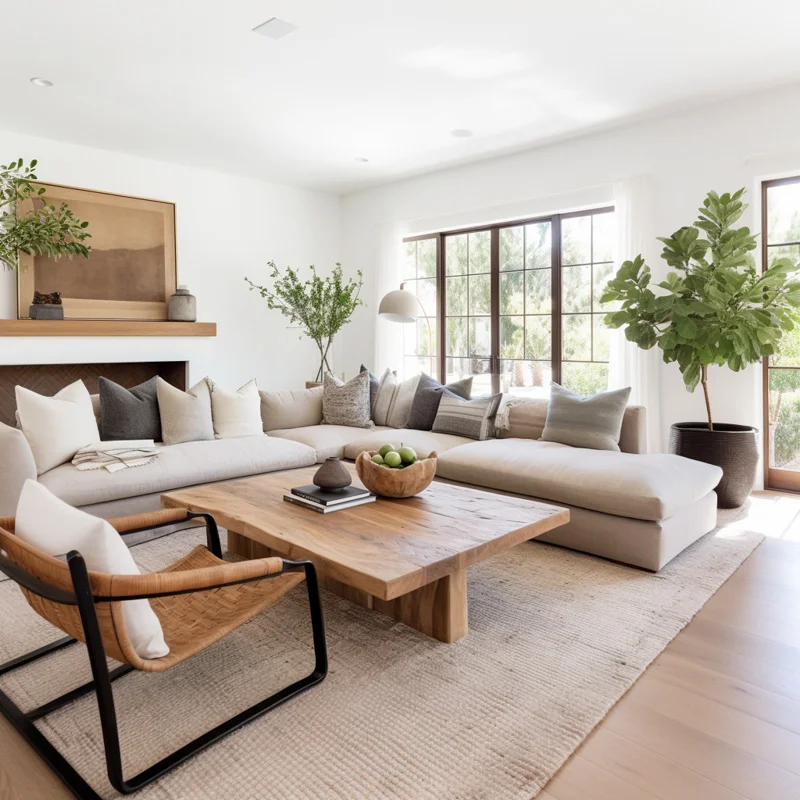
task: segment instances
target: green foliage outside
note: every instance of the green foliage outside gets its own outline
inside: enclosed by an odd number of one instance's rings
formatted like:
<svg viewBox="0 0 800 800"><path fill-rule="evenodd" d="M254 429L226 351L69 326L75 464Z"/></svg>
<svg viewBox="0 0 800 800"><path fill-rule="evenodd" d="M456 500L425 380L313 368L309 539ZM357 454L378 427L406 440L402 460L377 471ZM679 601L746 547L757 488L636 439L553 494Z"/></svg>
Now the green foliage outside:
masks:
<svg viewBox="0 0 800 800"><path fill-rule="evenodd" d="M707 383L707 366L714 363L738 371L768 355L776 355L784 333L792 331L800 316L800 280L794 275L800 266L791 257L778 258L759 276L753 254L757 247L757 239L747 227L733 228L747 206L740 200L746 190L741 189L732 194L708 193L699 212L700 216L691 226L681 228L670 237L658 238L665 245L661 256L673 270L657 286L663 291L657 295L650 287L651 272L641 255L622 264L614 278L608 282L600 302L621 302L621 308L606 315L606 324L613 328L625 327L626 338L646 350L658 345L665 363L677 362L688 391L694 391L699 383L703 385L709 428L714 429Z"/></svg>
<svg viewBox="0 0 800 800"><path fill-rule="evenodd" d="M90 247L83 243L91 236L86 230L88 222L77 219L65 202L58 208L48 204L45 198L45 187L34 187L36 160L32 160L27 166L21 158L6 165L0 165L0 261L7 270L17 270L19 266L19 252L31 255L43 255L57 260L64 256L71 258L76 255L89 258ZM34 203L34 208L24 215L17 216L18 204L30 198L40 198L42 203Z"/></svg>
<svg viewBox="0 0 800 800"><path fill-rule="evenodd" d="M790 465L797 457L800 447L800 397L793 397L781 404L771 421L776 424L770 439L772 450L770 461L772 467L784 467Z"/></svg>
<svg viewBox="0 0 800 800"><path fill-rule="evenodd" d="M349 322L356 308L365 304L359 297L363 283L361 270L357 272L358 279L345 279L341 264L337 262L330 274L324 278L318 275L314 266L310 267L311 277L305 281L300 278L299 272L288 266L283 274L274 262L270 261L267 265L271 268L270 276L273 280L272 287L261 286L244 277L251 291L256 290L267 302L268 308L280 311L292 324L301 328L303 334L314 341L320 352L321 361L316 380L321 381L325 372L331 371L327 358L334 336Z"/></svg>

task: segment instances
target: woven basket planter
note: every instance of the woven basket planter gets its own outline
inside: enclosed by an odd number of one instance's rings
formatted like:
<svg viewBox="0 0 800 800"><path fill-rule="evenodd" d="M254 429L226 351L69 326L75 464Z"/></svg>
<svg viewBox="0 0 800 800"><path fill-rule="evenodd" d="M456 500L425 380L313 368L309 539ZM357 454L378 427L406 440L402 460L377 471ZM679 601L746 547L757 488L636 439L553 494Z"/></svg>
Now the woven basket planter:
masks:
<svg viewBox="0 0 800 800"><path fill-rule="evenodd" d="M759 457L757 437L758 429L749 426L721 423L715 423L711 432L707 423L695 422L673 423L670 434L669 452L675 454L721 467L724 475L716 489L719 508L738 508L745 502L754 488Z"/></svg>

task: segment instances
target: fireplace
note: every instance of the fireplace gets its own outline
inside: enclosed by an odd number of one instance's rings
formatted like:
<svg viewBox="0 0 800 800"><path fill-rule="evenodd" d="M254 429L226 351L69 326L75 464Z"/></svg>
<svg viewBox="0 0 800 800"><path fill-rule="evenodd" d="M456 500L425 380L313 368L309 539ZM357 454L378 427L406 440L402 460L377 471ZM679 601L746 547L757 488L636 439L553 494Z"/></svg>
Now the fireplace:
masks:
<svg viewBox="0 0 800 800"><path fill-rule="evenodd" d="M187 361L167 361L163 362L143 362L74 364L0 365L0 422L14 426L16 409L15 386L19 385L41 394L51 396L74 381L82 379L90 393L97 393L99 376L105 377L129 389L157 375L181 390L186 390L188 365Z"/></svg>

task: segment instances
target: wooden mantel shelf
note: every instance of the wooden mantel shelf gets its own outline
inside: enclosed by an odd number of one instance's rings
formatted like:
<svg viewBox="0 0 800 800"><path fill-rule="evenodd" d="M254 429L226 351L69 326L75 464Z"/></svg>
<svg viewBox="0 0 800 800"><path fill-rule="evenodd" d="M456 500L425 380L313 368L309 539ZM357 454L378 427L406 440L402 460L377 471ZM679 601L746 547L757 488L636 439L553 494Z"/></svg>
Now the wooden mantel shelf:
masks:
<svg viewBox="0 0 800 800"><path fill-rule="evenodd" d="M197 337L216 337L216 322L180 322L158 321L114 320L0 320L0 336L5 337L134 337L139 336L162 337L170 336Z"/></svg>

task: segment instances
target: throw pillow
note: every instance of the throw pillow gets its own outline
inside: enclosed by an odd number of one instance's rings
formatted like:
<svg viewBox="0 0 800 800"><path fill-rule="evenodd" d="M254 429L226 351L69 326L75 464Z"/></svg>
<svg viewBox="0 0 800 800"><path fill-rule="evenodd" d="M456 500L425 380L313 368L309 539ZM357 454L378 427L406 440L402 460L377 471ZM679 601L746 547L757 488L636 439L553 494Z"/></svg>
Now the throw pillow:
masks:
<svg viewBox="0 0 800 800"><path fill-rule="evenodd" d="M163 443L169 445L193 441L214 440L210 390L206 380L202 380L185 392L173 386L158 376L157 381L157 394Z"/></svg>
<svg viewBox="0 0 800 800"><path fill-rule="evenodd" d="M470 400L465 400L447 389L443 389L440 403L432 428L434 432L451 434L479 440L491 439L495 435L494 420L502 399L502 393L478 397Z"/></svg>
<svg viewBox="0 0 800 800"><path fill-rule="evenodd" d="M99 377L99 391L101 411L99 430L102 441L130 440L148 440L161 441L162 435L157 393L157 376L129 390L104 377Z"/></svg>
<svg viewBox="0 0 800 800"><path fill-rule="evenodd" d="M24 485L19 500L16 513L15 533L20 540L54 557L63 555L75 549L82 555L90 571L122 575L135 575L140 574L128 548L118 533L107 521L72 507L54 495L40 483L29 479ZM126 629L132 645L139 656L146 659L161 658L169 653L160 622L147 600L122 601L122 611Z"/></svg>
<svg viewBox="0 0 800 800"><path fill-rule="evenodd" d="M213 427L215 439L263 435L260 407L260 398L255 378L235 391L227 390L206 377L210 389Z"/></svg>
<svg viewBox="0 0 800 800"><path fill-rule="evenodd" d="M261 414L264 432L319 425L323 416L323 388L319 386L310 389L302 390L271 392L260 391L261 407Z"/></svg>
<svg viewBox="0 0 800 800"><path fill-rule="evenodd" d="M431 431L442 396L442 390L445 388L462 398L469 399L471 394L473 380L471 376L444 386L427 374L422 374L415 392L407 425L411 429Z"/></svg>
<svg viewBox="0 0 800 800"><path fill-rule="evenodd" d="M361 372L345 384L330 373L326 373L323 384L323 423L328 424L364 428L373 427L370 411L369 376L367 372Z"/></svg>
<svg viewBox="0 0 800 800"><path fill-rule="evenodd" d="M541 438L544 441L549 441L582 448L602 450L620 451L619 441L623 417L631 389L627 388L605 392L592 396L581 396L553 382L545 425Z"/></svg>
<svg viewBox="0 0 800 800"><path fill-rule="evenodd" d="M54 397L43 396L18 385L15 390L20 426L31 449L39 475L64 463L70 461L79 449L101 440L89 393L82 381L79 380L59 391Z"/></svg>
<svg viewBox="0 0 800 800"><path fill-rule="evenodd" d="M369 376L370 406L371 410L374 410L375 401L380 383L380 379L368 369L365 365L361 364L360 373L366 372Z"/></svg>
<svg viewBox="0 0 800 800"><path fill-rule="evenodd" d="M395 428L403 428L407 427L416 390L420 379L420 375L416 375L405 381L400 381L396 375L387 370L382 377L374 409L374 420L377 425L383 425Z"/></svg>

